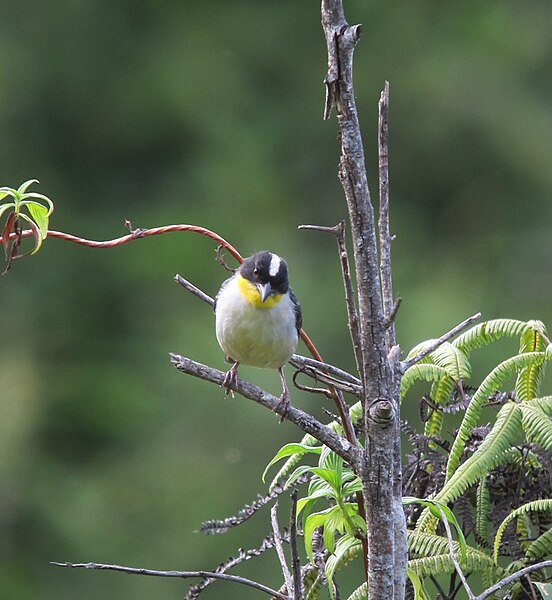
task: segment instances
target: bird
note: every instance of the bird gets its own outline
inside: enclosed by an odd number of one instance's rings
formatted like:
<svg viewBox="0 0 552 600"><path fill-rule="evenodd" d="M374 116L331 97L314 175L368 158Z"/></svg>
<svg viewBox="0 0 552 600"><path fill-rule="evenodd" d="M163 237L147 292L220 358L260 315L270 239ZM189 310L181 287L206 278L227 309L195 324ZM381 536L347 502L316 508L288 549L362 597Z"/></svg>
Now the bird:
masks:
<svg viewBox="0 0 552 600"><path fill-rule="evenodd" d="M287 263L281 256L268 251L260 251L245 259L233 276L223 282L214 302L216 338L228 361L233 363L221 385L226 388L226 396L237 385L239 364L278 370L282 386L282 393L274 410L282 406L282 421L288 412L290 404L290 394L284 375L283 368L296 350L302 326L302 314L300 305L292 289L289 285Z"/></svg>

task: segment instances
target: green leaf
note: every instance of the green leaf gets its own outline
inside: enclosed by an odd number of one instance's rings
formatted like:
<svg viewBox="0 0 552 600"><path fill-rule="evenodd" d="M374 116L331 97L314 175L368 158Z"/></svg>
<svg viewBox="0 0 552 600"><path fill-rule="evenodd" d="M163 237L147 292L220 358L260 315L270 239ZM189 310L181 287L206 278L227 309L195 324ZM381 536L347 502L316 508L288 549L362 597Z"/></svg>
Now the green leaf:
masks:
<svg viewBox="0 0 552 600"><path fill-rule="evenodd" d="M323 537L324 547L332 554L334 553L334 549L335 535L336 531L342 533L345 529L345 525L344 516L339 505L335 505L328 515L324 524Z"/></svg>
<svg viewBox="0 0 552 600"><path fill-rule="evenodd" d="M334 470L317 467L307 467L311 472L325 481L332 487L337 497L341 497L341 479L338 473Z"/></svg>
<svg viewBox="0 0 552 600"><path fill-rule="evenodd" d="M305 549L310 561L313 562L312 547L312 536L315 530L319 527L324 526L329 513L331 512L332 508L329 508L316 513L313 513L306 519L304 527L304 535Z"/></svg>
<svg viewBox="0 0 552 600"><path fill-rule="evenodd" d="M20 186L17 191L17 194L21 196L25 193L29 186L34 183L38 183L40 182L36 179L32 179L28 180L22 184Z"/></svg>
<svg viewBox="0 0 552 600"><path fill-rule="evenodd" d="M425 590L421 579L416 572L409 568L407 568L407 574L412 584L414 591L414 600L430 600Z"/></svg>
<svg viewBox="0 0 552 600"><path fill-rule="evenodd" d="M552 598L552 583L533 582L533 584L539 591L543 599L544 600L551 600Z"/></svg>
<svg viewBox="0 0 552 600"><path fill-rule="evenodd" d="M316 454L320 454L322 447L320 446L311 446L306 444L296 443L290 443L283 446L268 464L265 469L262 476L262 481L265 482L265 477L270 467L283 458L294 455L302 456L306 453Z"/></svg>
<svg viewBox="0 0 552 600"><path fill-rule="evenodd" d="M43 240L47 237L49 217L50 211L45 207L35 202L31 202L21 203L26 205L26 207L34 220L40 232L41 239Z"/></svg>

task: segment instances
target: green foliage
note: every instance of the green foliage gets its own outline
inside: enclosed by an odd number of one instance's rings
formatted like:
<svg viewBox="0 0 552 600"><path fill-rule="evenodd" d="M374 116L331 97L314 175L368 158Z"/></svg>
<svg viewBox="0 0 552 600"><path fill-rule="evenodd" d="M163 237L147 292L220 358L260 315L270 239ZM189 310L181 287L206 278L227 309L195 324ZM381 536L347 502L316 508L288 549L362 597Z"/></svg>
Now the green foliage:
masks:
<svg viewBox="0 0 552 600"><path fill-rule="evenodd" d="M439 521L445 519L455 533L454 550L463 572L480 574L488 587L505 575L546 556L552 543L551 528L536 530L529 518L530 511L547 511L552 500L535 500L518 507L510 505L500 524L492 525L497 503L497 482L511 474L515 481L522 481L519 494L530 494L519 474L533 474L538 493L540 473L548 468L543 457L552 449L552 396L537 397L545 365L552 357L545 327L541 322L497 319L473 327L453 342L445 344L406 371L401 382L401 400L408 403L408 395L416 382L430 383L431 414L425 425L426 446L417 452L417 462L422 465L427 455L426 476L433 482L442 477L442 483L431 488L431 496L424 499L405 495L402 501L410 515L418 504L424 508L408 534L409 552L409 576L415 598L421 600L428 598L425 586L428 578L452 575L455 569L446 535L437 532ZM364 524L358 513L355 493L361 490L360 481L339 458L327 449L318 447L307 435L300 444L288 444L279 451L269 464L267 469L283 458L288 460L273 482L282 481L288 486L306 473L312 474L307 492L297 503L298 518L302 519L307 556L314 561L312 538L320 530L326 557L324 570L331 598L334 594L334 579L336 572L361 553ZM467 391L472 371L472 351L511 336L519 336L519 353L501 361L469 395ZM507 526L513 520L517 525L509 536L505 555L517 545L523 553L523 561L517 562L513 556L506 570L498 563L501 541ZM459 429L453 436L448 453L444 453L448 446L440 438L448 413L464 410ZM483 426L480 421L483 409L498 403L491 425ZM308 454L320 455L317 466L297 465ZM350 410L355 425L361 422L361 410L358 402ZM430 344L430 340L415 347L407 356L414 357ZM362 598L366 588L362 584L351 594L350 599ZM329 424L334 431L340 431L337 421ZM514 485L506 493L514 493ZM520 592L514 585L512 593ZM514 389L507 388L514 381Z"/></svg>
<svg viewBox="0 0 552 600"><path fill-rule="evenodd" d="M38 183L37 179L31 179L21 184L17 189L4 186L0 188L0 220L5 219L4 225L0 229L7 264L6 271L10 268L12 260L27 255L18 253L18 248L21 242L21 237L23 229L22 224L29 226L34 239L34 247L28 254L35 254L41 247L43 240L47 237L49 218L54 209L53 203L47 196L34 192L27 192L28 188L34 183Z"/></svg>
<svg viewBox="0 0 552 600"><path fill-rule="evenodd" d="M495 539L493 550L493 559L497 564L501 541L505 530L509 523L514 519L533 511L552 511L552 499L544 499L527 503L513 510L503 521L498 528Z"/></svg>

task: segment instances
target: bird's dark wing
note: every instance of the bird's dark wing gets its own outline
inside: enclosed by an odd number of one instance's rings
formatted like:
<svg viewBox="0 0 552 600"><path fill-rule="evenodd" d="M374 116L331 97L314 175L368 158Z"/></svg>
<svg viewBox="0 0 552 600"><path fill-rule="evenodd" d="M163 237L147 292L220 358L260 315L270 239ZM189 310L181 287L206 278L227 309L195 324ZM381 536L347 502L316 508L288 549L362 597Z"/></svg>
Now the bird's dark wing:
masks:
<svg viewBox="0 0 552 600"><path fill-rule="evenodd" d="M223 291L230 281L231 281L232 277L223 282L216 296L215 297L213 307L213 311L216 312L216 307L218 298L219 298Z"/></svg>
<svg viewBox="0 0 552 600"><path fill-rule="evenodd" d="M289 292L290 298L292 302L295 316L296 328L299 334L302 327L303 320L302 319L302 313L300 305L292 289L289 287Z"/></svg>

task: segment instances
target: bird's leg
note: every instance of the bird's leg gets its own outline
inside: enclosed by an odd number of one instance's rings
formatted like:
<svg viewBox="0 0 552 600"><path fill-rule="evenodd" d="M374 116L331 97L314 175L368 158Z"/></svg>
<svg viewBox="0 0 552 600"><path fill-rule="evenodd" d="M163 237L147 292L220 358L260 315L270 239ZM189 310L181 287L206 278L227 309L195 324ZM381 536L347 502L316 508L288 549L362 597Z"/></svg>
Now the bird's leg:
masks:
<svg viewBox="0 0 552 600"><path fill-rule="evenodd" d="M273 410L276 411L277 408L281 406L283 407L283 412L280 418L280 424L284 421L288 411L291 404L291 398L284 374L282 366L278 370L280 377L282 385L282 393L277 404Z"/></svg>
<svg viewBox="0 0 552 600"><path fill-rule="evenodd" d="M234 392L232 388L236 388L238 379L237 374L239 364L238 362L234 362L231 368L227 372L223 381L222 386L226 388L226 397L230 392L234 397Z"/></svg>

